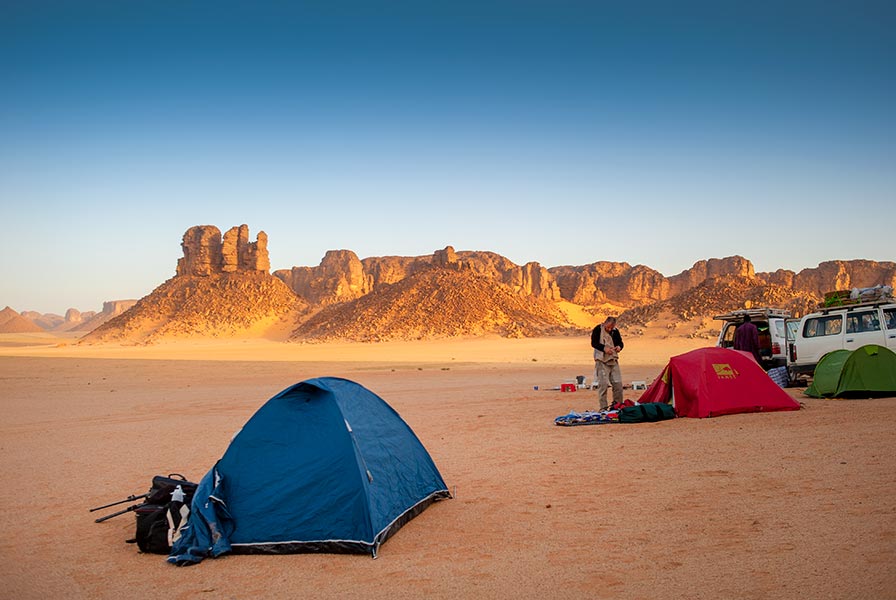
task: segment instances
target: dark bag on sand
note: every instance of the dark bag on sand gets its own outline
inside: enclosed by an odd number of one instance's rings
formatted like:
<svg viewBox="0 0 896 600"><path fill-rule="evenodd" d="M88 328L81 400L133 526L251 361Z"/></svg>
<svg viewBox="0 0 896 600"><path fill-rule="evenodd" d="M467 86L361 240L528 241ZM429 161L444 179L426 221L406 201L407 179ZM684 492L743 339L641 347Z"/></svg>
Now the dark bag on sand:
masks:
<svg viewBox="0 0 896 600"><path fill-rule="evenodd" d="M185 525L197 484L188 481L180 475L172 474L168 476L154 476L150 490L145 502L136 508L136 536L134 540L142 552L162 554L169 554L173 541L179 537L181 525Z"/></svg>
<svg viewBox="0 0 896 600"><path fill-rule="evenodd" d="M666 403L658 402L653 403L648 403L622 408L619 412L619 423L627 423L654 422L675 418L674 410L672 406Z"/></svg>

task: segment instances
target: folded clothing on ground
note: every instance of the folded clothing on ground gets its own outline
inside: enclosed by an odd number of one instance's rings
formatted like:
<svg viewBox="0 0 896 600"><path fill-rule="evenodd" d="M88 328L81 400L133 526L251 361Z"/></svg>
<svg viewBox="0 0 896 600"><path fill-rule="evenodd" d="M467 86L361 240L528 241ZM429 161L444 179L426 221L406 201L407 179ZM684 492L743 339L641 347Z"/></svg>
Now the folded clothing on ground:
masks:
<svg viewBox="0 0 896 600"><path fill-rule="evenodd" d="M555 418L555 425L562 426L573 426L612 423L618 422L618 411L594 411L574 412L574 411L564 415Z"/></svg>

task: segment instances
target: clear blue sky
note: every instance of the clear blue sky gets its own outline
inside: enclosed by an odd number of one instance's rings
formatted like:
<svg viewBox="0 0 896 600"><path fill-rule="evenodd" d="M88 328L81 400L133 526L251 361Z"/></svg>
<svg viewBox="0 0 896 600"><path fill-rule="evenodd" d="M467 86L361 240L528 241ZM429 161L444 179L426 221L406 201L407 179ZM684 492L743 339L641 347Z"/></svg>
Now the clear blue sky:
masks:
<svg viewBox="0 0 896 600"><path fill-rule="evenodd" d="M896 2L583 2L509 0L505 2L269 2L123 1L1 1L0 6L0 196L3 234L0 307L61 313L68 307L99 311L104 300L142 297L174 274L183 232L194 224L249 225L252 239L260 229L268 233L272 269L317 265L327 249L352 249L360 256L423 255L450 244L459 250L492 250L520 264L535 260L548 267L608 260L648 265L670 276L705 258L742 254L760 271L806 268L830 259L896 260Z"/></svg>

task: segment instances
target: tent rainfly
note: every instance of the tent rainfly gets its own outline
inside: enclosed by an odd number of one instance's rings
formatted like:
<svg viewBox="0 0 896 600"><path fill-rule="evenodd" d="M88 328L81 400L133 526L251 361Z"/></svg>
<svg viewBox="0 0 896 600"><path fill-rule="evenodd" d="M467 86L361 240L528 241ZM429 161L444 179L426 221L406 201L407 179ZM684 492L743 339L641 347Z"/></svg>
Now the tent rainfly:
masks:
<svg viewBox="0 0 896 600"><path fill-rule="evenodd" d="M639 399L639 403L654 402L671 402L677 416L702 418L741 413L773 411L799 410L799 404L774 382L749 353L724 348L713 347L697 349L671 358L664 370Z"/></svg>

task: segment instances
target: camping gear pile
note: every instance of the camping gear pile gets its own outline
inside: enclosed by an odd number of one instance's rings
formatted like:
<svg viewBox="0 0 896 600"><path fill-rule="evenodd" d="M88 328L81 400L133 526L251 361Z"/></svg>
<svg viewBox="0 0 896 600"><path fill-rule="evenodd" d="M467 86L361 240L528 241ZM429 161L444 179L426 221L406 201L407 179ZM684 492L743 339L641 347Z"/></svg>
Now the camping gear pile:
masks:
<svg viewBox="0 0 896 600"><path fill-rule="evenodd" d="M885 347L874 344L869 344L853 350L839 349L825 354L816 366L812 384L804 392L811 397L866 398L878 396L883 397L896 395L896 353Z"/></svg>
<svg viewBox="0 0 896 600"><path fill-rule="evenodd" d="M562 426L574 426L613 423L628 423L655 422L675 418L675 413L671 405L664 403L639 404L630 400L626 400L622 403L613 403L607 411L586 411L581 413L573 411L554 419L555 425Z"/></svg>
<svg viewBox="0 0 896 600"><path fill-rule="evenodd" d="M136 543L142 552L168 554L173 543L177 540L190 512L190 506L198 484L189 481L182 475L174 473L167 476L158 475L153 477L150 489L146 494L132 495L124 499L91 509L92 512L128 502L143 501L94 520L99 523L129 512L136 512L136 529L135 538L126 541L130 543Z"/></svg>

